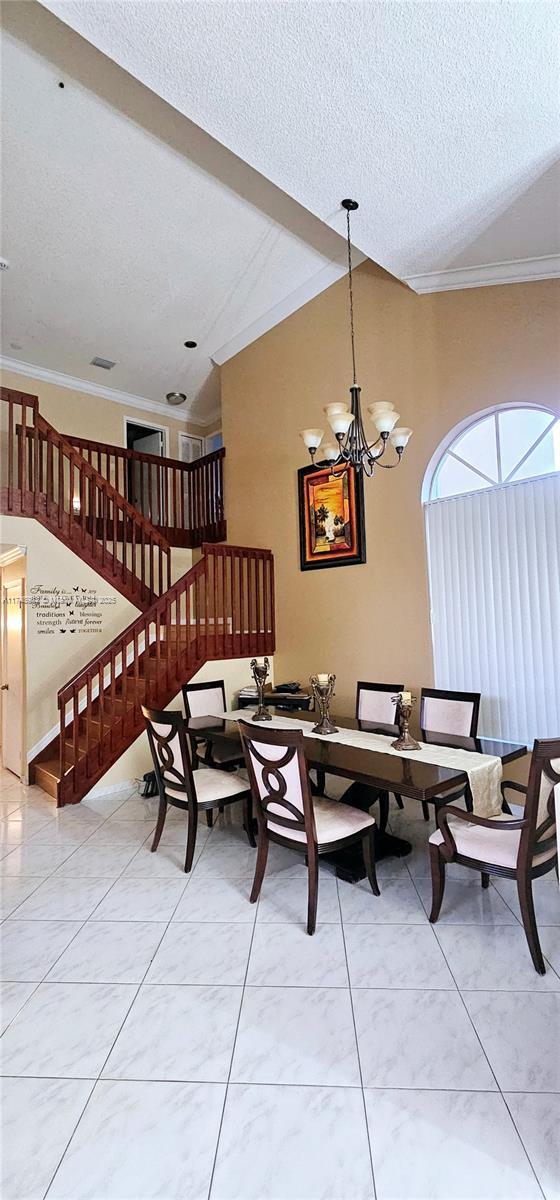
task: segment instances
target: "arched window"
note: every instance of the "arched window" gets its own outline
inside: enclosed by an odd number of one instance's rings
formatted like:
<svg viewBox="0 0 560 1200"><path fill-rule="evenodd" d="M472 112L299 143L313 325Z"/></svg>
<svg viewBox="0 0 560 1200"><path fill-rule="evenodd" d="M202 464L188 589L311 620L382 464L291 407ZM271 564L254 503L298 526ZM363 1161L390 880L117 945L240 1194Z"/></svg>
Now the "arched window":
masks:
<svg viewBox="0 0 560 1200"><path fill-rule="evenodd" d="M526 405L505 407L481 414L452 431L431 460L422 489L425 509L435 681L438 687L482 692L480 733L531 744L534 737L560 736L560 416L546 408Z"/></svg>
<svg viewBox="0 0 560 1200"><path fill-rule="evenodd" d="M547 409L517 406L502 409L476 419L454 437L432 471L427 499L434 500L467 493L560 471L560 418Z"/></svg>

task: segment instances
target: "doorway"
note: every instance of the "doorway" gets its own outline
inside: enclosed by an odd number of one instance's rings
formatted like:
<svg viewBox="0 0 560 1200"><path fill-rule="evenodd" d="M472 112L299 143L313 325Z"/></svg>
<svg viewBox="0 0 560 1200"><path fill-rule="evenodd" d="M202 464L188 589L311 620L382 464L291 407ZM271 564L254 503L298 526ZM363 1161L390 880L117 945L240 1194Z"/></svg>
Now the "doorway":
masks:
<svg viewBox="0 0 560 1200"><path fill-rule="evenodd" d="M128 464L128 498L131 504L156 525L160 523L162 505L163 471L155 462L131 460ZM157 457L164 457L166 452L167 436L167 429L125 418L125 428L126 448L137 453Z"/></svg>
<svg viewBox="0 0 560 1200"><path fill-rule="evenodd" d="M205 449L204 438L179 432L179 453L181 461L187 463L194 462L205 454Z"/></svg>
<svg viewBox="0 0 560 1200"><path fill-rule="evenodd" d="M2 766L26 782L26 750L25 727L26 683L25 644L26 635L25 616L25 560L20 556L2 568L2 617L1 658L2 662L1 711ZM6 558L4 553L0 560Z"/></svg>

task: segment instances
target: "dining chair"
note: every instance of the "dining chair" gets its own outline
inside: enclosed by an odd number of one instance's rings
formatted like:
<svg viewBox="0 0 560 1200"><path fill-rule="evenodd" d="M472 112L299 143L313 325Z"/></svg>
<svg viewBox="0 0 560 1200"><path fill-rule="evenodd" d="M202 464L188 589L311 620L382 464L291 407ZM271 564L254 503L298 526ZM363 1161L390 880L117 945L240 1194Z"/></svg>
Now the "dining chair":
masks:
<svg viewBox="0 0 560 1200"><path fill-rule="evenodd" d="M240 721L239 726L257 817L258 829L256 870L250 899L253 904L259 897L265 872L270 841L305 853L308 870L308 896L307 933L311 936L315 932L318 895L318 872L320 855L344 848L361 839L365 870L372 890L376 896L380 895L375 870L374 843L375 820L368 813L322 796L312 798L304 750L304 736L300 730L255 729L253 725Z"/></svg>
<svg viewBox="0 0 560 1200"><path fill-rule="evenodd" d="M236 743L217 734L216 738L208 737L199 737L189 732L193 769L197 769L200 763L226 771L232 771L244 764L244 759ZM187 720L212 714L225 713L227 708L224 679L183 685L182 692ZM208 810L206 816L208 826L212 828L213 820L212 810Z"/></svg>
<svg viewBox="0 0 560 1200"><path fill-rule="evenodd" d="M356 719L376 723L373 732L399 737L399 724L393 719L397 716L398 708L391 698L403 691L405 684L387 684L375 682L358 681L356 692ZM400 809L405 808L400 794L395 793L395 800Z"/></svg>
<svg viewBox="0 0 560 1200"><path fill-rule="evenodd" d="M426 743L437 744L445 744L444 734L474 739L477 734L481 694L422 687L419 720L422 740ZM448 796L436 796L432 802L436 808L442 804L448 804L464 798L468 810L472 812L472 804L468 784ZM422 801L422 808L425 821L429 820L429 805L427 801Z"/></svg>
<svg viewBox="0 0 560 1200"><path fill-rule="evenodd" d="M492 874L516 880L523 924L533 963L538 973L545 974L545 966L537 931L532 890L532 881L555 868L558 876L558 861L554 788L560 781L560 739L534 740L528 786L509 781L502 782L502 797L508 790L525 795L523 816L519 819L503 813L493 818L484 818L447 804L436 812L438 828L429 838L432 881L432 907L429 920L434 923L438 920L444 895L446 862L455 862L481 872L482 887L489 887L489 878Z"/></svg>
<svg viewBox="0 0 560 1200"><path fill-rule="evenodd" d="M161 711L142 707L159 793L159 809L151 850L156 851L161 838L169 805L184 810L188 816L186 856L184 870L188 873L192 867L198 824L198 813L242 801L244 828L251 846L256 846L253 830L252 802L251 791L245 780L220 770L205 768L193 772L191 764L183 714L178 711Z"/></svg>

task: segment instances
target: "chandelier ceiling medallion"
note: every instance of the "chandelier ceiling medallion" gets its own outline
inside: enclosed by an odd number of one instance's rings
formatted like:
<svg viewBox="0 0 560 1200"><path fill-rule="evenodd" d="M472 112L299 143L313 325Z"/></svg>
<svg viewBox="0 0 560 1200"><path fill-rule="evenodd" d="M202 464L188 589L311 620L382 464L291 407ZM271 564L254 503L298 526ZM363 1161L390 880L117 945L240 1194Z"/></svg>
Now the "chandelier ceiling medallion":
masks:
<svg viewBox="0 0 560 1200"><path fill-rule="evenodd" d="M350 388L351 402L349 407L346 402L334 402L325 406L324 411L337 442L323 442L324 429L303 429L301 436L310 453L313 464L318 450L321 445L320 459L334 467L349 464L371 477L377 465L389 469L399 465L405 448L412 433L412 429L398 426L399 415L389 401L377 401L368 406L368 411L378 435L371 443L366 436L361 410L360 397L361 390L357 383L354 325L352 255L350 228L350 213L358 209L358 201L344 198L341 203L346 212L347 230L350 335L351 345L353 382ZM381 462L389 441L397 455L395 462Z"/></svg>

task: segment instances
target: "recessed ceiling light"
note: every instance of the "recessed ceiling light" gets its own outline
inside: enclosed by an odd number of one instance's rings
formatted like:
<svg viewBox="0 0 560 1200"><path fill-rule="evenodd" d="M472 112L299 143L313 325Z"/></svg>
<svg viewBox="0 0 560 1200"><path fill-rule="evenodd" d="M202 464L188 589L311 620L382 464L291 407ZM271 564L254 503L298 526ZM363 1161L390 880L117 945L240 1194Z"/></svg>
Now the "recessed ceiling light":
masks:
<svg viewBox="0 0 560 1200"><path fill-rule="evenodd" d="M197 347L197 342L193 340L187 340L184 344L185 348L193 349Z"/></svg>
<svg viewBox="0 0 560 1200"><path fill-rule="evenodd" d="M98 356L94 356L90 362L90 364L103 369L108 370L112 369L116 364L114 361L103 358Z"/></svg>
<svg viewBox="0 0 560 1200"><path fill-rule="evenodd" d="M184 403L187 398L186 394L179 392L171 392L166 394L166 399L168 404L173 405L179 405Z"/></svg>

